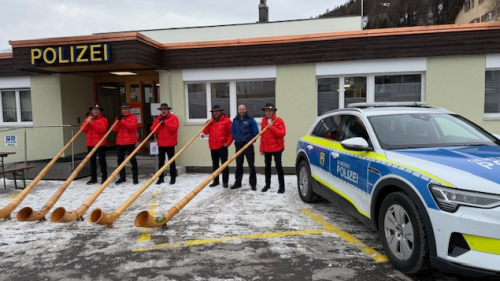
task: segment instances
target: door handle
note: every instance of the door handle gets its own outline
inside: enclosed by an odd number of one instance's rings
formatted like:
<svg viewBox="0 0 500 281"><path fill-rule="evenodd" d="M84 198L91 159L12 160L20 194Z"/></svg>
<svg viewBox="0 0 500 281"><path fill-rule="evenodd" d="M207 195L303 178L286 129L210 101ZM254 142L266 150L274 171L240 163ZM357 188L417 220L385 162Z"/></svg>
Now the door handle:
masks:
<svg viewBox="0 0 500 281"><path fill-rule="evenodd" d="M338 158L339 157L339 153L337 152L331 152L331 156L334 158Z"/></svg>
<svg viewBox="0 0 500 281"><path fill-rule="evenodd" d="M306 146L308 150L312 150L313 148L313 146L312 145L308 145Z"/></svg>

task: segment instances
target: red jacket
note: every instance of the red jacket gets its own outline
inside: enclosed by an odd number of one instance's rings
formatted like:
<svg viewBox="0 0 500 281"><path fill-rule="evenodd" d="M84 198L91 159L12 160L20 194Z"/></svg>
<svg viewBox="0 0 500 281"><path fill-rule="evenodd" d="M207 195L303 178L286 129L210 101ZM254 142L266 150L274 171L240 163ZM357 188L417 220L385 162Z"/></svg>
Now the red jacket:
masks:
<svg viewBox="0 0 500 281"><path fill-rule="evenodd" d="M113 131L117 132L116 141L116 145L127 145L136 144L137 140L137 117L130 113L123 117L113 129Z"/></svg>
<svg viewBox="0 0 500 281"><path fill-rule="evenodd" d="M84 129L82 129L82 133L86 133L86 146L90 147L94 147L103 137L106 133L108 128L108 120L100 114L99 115L83 128L84 125L88 122L86 121L93 115L89 115L79 127ZM106 146L108 140L104 140L100 146Z"/></svg>
<svg viewBox="0 0 500 281"><path fill-rule="evenodd" d="M157 130L155 134L157 135L157 142L158 146L165 147L171 147L177 145L177 135L179 124L177 116L170 113L168 113L167 117L160 126ZM160 122L160 119L164 116L160 115L155 118L154 122L150 128L152 132Z"/></svg>
<svg viewBox="0 0 500 281"><path fill-rule="evenodd" d="M231 133L232 122L225 113L221 113L219 120L212 122L209 119L205 124L210 122L210 123L202 132L209 135L209 147L211 150L215 150L219 149L224 146L224 143L228 148L232 144L233 140ZM215 120L213 116L211 117Z"/></svg>
<svg viewBox="0 0 500 281"><path fill-rule="evenodd" d="M272 127L268 129L261 135L260 146L260 152L264 152L266 153L273 152L284 151L284 138L286 134L286 128L284 123L282 119L278 117L276 117L274 113L271 119L274 120ZM262 120L261 127L261 131L270 124L265 116Z"/></svg>

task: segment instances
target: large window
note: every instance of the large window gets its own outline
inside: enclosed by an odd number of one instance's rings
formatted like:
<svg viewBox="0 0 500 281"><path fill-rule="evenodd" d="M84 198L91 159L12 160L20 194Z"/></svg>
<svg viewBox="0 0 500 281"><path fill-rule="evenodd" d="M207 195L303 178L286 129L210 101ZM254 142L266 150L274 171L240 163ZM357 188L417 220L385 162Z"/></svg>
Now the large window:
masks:
<svg viewBox="0 0 500 281"><path fill-rule="evenodd" d="M423 91L422 74L381 75L370 74L366 76L349 76L327 77L317 79L317 112L318 116L332 110L347 107L350 103L369 102L391 102L414 101L422 101Z"/></svg>
<svg viewBox="0 0 500 281"><path fill-rule="evenodd" d="M17 123L30 123L33 121L32 112L31 98L31 94L30 90L26 89L22 89L18 90L0 90L1 99L0 99L2 111L0 123L8 124L13 125Z"/></svg>
<svg viewBox="0 0 500 281"><path fill-rule="evenodd" d="M495 114L500 113L500 70L495 70L493 71L486 71L485 80L485 95L484 114Z"/></svg>
<svg viewBox="0 0 500 281"><path fill-rule="evenodd" d="M383 76L375 76L375 102L398 102L417 101L421 101L421 94L422 88L421 79L421 75L387 75Z"/></svg>
<svg viewBox="0 0 500 281"><path fill-rule="evenodd" d="M187 83L187 89L188 111L188 121L200 122L206 120L210 113L211 108L215 105L220 105L228 116L233 117L237 114L237 106L242 103L247 107L247 111L249 115L256 118L260 118L264 116L262 109L266 103L271 103L275 104L276 91L275 80L260 80L256 81L241 81L219 82Z"/></svg>
<svg viewBox="0 0 500 281"><path fill-rule="evenodd" d="M236 87L237 105L243 104L247 107L247 112L250 116L258 118L264 117L264 112L262 109L266 103L270 103L275 104L275 81L248 81L244 82L236 82Z"/></svg>

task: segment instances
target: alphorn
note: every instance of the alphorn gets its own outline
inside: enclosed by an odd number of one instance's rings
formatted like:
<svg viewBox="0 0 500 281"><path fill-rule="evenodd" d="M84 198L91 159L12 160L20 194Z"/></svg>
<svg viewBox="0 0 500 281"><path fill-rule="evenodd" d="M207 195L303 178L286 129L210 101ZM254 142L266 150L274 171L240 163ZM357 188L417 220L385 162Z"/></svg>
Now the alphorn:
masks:
<svg viewBox="0 0 500 281"><path fill-rule="evenodd" d="M234 155L215 171L205 180L192 191L182 199L173 207L165 214L158 217L154 217L147 211L143 211L138 214L135 220L135 226L138 227L154 228L164 226L162 227L166 227L166 223L171 219L205 187L209 183L217 176L237 157L263 134L276 119L275 119L256 136L251 140Z"/></svg>
<svg viewBox="0 0 500 281"><path fill-rule="evenodd" d="M162 120L152 131L119 166L115 170L108 178L88 199L76 210L72 212L68 212L62 207L57 208L52 212L51 217L51 222L57 223L62 222L62 223L71 222L78 220L83 220L83 216L88 209L102 192L117 175L121 170L129 161L140 149L156 131L163 122Z"/></svg>
<svg viewBox="0 0 500 281"><path fill-rule="evenodd" d="M70 146L82 131L87 124L86 123L73 137L61 150L60 152L56 154L53 158L44 168L33 180L15 199L10 202L7 206L0 210L0 219L11 219L11 214L25 198L27 195L45 175L48 171L55 163L58 159Z"/></svg>
<svg viewBox="0 0 500 281"><path fill-rule="evenodd" d="M112 227L115 220L139 197L164 171L193 141L197 138L210 123L207 123L184 147L180 150L162 167L157 171L151 179L150 179L138 190L122 205L112 214L108 214L104 213L101 209L97 208L92 211L89 217L89 222L94 224L98 224L105 225L108 227Z"/></svg>
<svg viewBox="0 0 500 281"><path fill-rule="evenodd" d="M45 204L41 210L37 211L33 211L33 209L29 207L26 207L20 210L17 215L17 220L22 222L27 221L38 221L36 220L44 221L46 220L45 216L59 199L60 197L78 174L105 140L119 121L117 119L112 125L108 131L82 161L78 166L63 184Z"/></svg>

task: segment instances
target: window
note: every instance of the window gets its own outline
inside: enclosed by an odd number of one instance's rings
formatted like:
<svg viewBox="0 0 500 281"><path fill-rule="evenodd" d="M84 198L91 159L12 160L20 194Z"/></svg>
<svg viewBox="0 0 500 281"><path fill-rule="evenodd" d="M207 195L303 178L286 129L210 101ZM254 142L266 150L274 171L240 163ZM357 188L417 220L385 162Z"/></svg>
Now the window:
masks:
<svg viewBox="0 0 500 281"><path fill-rule="evenodd" d="M500 113L500 70L495 70L493 71L486 71L485 80L485 97L484 112L485 114L492 113Z"/></svg>
<svg viewBox="0 0 500 281"><path fill-rule="evenodd" d="M331 116L323 119L319 121L313 132L313 135L323 138L334 140L338 141L339 137L339 130L341 118L341 115L334 115L336 116Z"/></svg>
<svg viewBox="0 0 500 281"><path fill-rule="evenodd" d="M485 0L478 0L478 5L482 4L484 1Z"/></svg>
<svg viewBox="0 0 500 281"><path fill-rule="evenodd" d="M251 116L255 118L260 118L264 117L264 112L262 109L266 103L271 103L275 105L275 81L248 81L246 82L236 82L236 86L237 104L244 104L247 109L247 113Z"/></svg>
<svg viewBox="0 0 500 281"><path fill-rule="evenodd" d="M339 109L339 78L324 78L322 79L318 79L318 85L317 112L318 116L333 109Z"/></svg>
<svg viewBox="0 0 500 281"><path fill-rule="evenodd" d="M32 112L31 98L31 94L30 90L26 89L21 89L19 90L4 90L0 91L1 97L1 103L2 113L0 122L6 124L12 125L18 123L27 123L33 121Z"/></svg>
<svg viewBox="0 0 500 281"><path fill-rule="evenodd" d="M229 117L236 115L238 104L244 104L247 109L247 113L254 118L261 118L265 115L262 109L266 103L271 103L275 104L276 90L275 80L261 80L257 81L241 81L219 82L187 83L187 89L188 111L188 121L200 122L206 120L212 107L217 104L221 106Z"/></svg>
<svg viewBox="0 0 500 281"><path fill-rule="evenodd" d="M345 115L343 118L341 127L340 132L339 140L341 141L352 138L359 137L363 138L364 139L369 143L371 143L369 139L368 134L365 128L365 126L359 117L352 115Z"/></svg>
<svg viewBox="0 0 500 281"><path fill-rule="evenodd" d="M332 110L347 107L350 103L367 102L381 102L422 101L423 91L423 74L380 75L370 74L366 76L357 76L353 77L347 76L331 77L317 78L317 112L318 116Z"/></svg>
<svg viewBox="0 0 500 281"><path fill-rule="evenodd" d="M421 75L387 75L383 76L375 76L375 102L396 102L417 101L421 101L421 94L422 88L421 79Z"/></svg>
<svg viewBox="0 0 500 281"><path fill-rule="evenodd" d="M188 92L188 115L189 119L207 119L207 98L206 83L201 83L197 84L187 84Z"/></svg>
<svg viewBox="0 0 500 281"><path fill-rule="evenodd" d="M469 22L472 23L478 23L480 19L478 18L476 18L471 21Z"/></svg>
<svg viewBox="0 0 500 281"><path fill-rule="evenodd" d="M485 22L491 20L492 18L492 12L489 12L487 13L482 16L481 17L481 22Z"/></svg>
<svg viewBox="0 0 500 281"><path fill-rule="evenodd" d="M474 8L474 0L466 0L464 3L464 12L467 12Z"/></svg>

